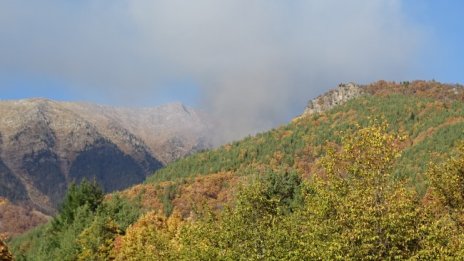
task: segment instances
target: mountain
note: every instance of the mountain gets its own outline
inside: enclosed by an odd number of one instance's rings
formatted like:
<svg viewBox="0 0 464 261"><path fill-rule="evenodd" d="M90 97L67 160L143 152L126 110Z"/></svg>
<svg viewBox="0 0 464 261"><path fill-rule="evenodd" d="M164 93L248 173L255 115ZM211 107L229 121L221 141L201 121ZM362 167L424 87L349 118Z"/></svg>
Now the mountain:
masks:
<svg viewBox="0 0 464 261"><path fill-rule="evenodd" d="M117 260L153 258L163 260L191 260L290 259L301 260L326 258L339 259L345 256L360 259L368 256L373 259L406 258L433 260L457 257L462 254L464 227L463 175L464 135L464 89L462 85L443 84L434 81L394 82L379 81L368 85L345 84L310 101L303 114L288 124L243 140L224 145L217 149L200 152L169 164L148 177L145 182L106 196L101 205L91 212L86 206L75 207L76 218L64 228L54 227L51 222L9 242L15 256L70 259L82 259L113 258ZM59 214L56 220L64 220Z"/></svg>
<svg viewBox="0 0 464 261"><path fill-rule="evenodd" d="M403 153L397 164L398 170L403 175L412 175L417 181L416 186L421 187L426 186L421 173L425 168L429 160L445 158L456 144L463 136L461 129L464 123L464 88L460 85L449 85L431 81L419 81L398 83L382 81L362 86L350 84L348 90L345 84L309 101L302 115L297 117L289 124L224 146L218 149L196 154L169 165L148 178L147 182L157 183L157 182L181 180L186 178L223 172L231 172L245 174L260 168L266 169L272 166L283 166L304 173L315 167L314 163L323 153L323 148L327 142L340 143L343 133L349 132L357 125L365 126L373 119L385 120L389 125L389 130L401 133L407 136Z"/></svg>
<svg viewBox="0 0 464 261"><path fill-rule="evenodd" d="M209 127L204 115L179 103L168 104L160 107L138 109L113 107L87 103L60 102L39 98L0 102L0 196L8 200L4 205L14 204L37 210L47 215L52 214L63 197L69 183L73 181L79 182L82 178L95 179L108 192L123 189L133 184L142 182L145 177L171 161L210 147L208 136Z"/></svg>

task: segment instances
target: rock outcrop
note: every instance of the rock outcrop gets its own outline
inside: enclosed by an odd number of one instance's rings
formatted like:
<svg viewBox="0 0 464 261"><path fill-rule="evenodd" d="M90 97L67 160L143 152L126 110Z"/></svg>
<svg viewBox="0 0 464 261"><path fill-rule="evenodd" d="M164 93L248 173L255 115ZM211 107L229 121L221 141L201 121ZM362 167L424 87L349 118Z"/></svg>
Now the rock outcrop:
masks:
<svg viewBox="0 0 464 261"><path fill-rule="evenodd" d="M330 109L335 106L340 105L346 102L351 99L358 97L364 93L363 89L357 85L353 83L348 83L346 84L340 84L337 89L332 90L323 95L320 96L314 99L309 101L307 106L302 116L309 115L316 113L320 113Z"/></svg>

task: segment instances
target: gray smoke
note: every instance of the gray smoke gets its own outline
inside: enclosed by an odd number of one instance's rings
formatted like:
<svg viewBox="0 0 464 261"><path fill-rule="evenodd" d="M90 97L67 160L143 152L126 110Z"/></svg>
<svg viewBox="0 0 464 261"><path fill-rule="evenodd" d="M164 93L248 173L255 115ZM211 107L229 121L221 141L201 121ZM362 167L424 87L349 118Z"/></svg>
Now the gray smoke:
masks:
<svg viewBox="0 0 464 261"><path fill-rule="evenodd" d="M101 93L106 93L116 103L146 99L146 94L160 92L180 79L199 87L201 94L201 107L218 119L218 129L221 133L220 142L234 139L281 124L303 111L307 100L326 91L341 82L367 82L380 79L402 79L409 76L416 66L414 60L420 49L423 36L419 28L406 18L401 1L397 0L294 0L290 1L274 0L186 0L40 1L0 1L0 70L7 72L24 71L72 81L76 92L93 92L95 88Z"/></svg>

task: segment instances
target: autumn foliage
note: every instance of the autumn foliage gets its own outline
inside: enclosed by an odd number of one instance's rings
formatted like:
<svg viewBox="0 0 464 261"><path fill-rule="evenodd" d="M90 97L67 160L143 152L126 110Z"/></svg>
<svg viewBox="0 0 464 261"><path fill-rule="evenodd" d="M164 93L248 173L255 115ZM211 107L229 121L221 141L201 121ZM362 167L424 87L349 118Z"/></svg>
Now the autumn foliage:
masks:
<svg viewBox="0 0 464 261"><path fill-rule="evenodd" d="M9 252L8 248L4 242L0 239L0 260L5 261L13 260L12 257L11 253Z"/></svg>
<svg viewBox="0 0 464 261"><path fill-rule="evenodd" d="M8 237L15 236L25 232L30 229L39 225L47 222L49 217L39 212L34 210L33 206L22 204L16 204L9 201L0 197L0 220L3 222L0 222L0 238L3 236Z"/></svg>
<svg viewBox="0 0 464 261"><path fill-rule="evenodd" d="M437 83L417 81L400 83L379 82L365 87L369 94L324 113L301 118L286 126L229 144L215 150L199 153L174 163L159 171L144 183L127 190L109 195L103 201L96 188L96 198L80 195L78 186L74 192L77 197L71 207L56 218L61 226L46 225L9 242L18 259L109 260L387 260L400 259L423 260L459 260L464 258L464 146L460 145L464 136L464 105L460 100L462 90ZM96 204L86 204L86 198Z"/></svg>
<svg viewBox="0 0 464 261"><path fill-rule="evenodd" d="M405 137L389 134L385 123L375 123L368 127L358 129L354 134L344 138L340 148L329 146L326 155L319 161L325 170L319 175L314 175L310 181L304 182L289 172L273 172L252 182L240 190L235 204L218 213L205 208L195 219L183 220L177 215L167 218L152 212L145 215L120 238L115 248L118 260L299 260L325 259L329 260L364 259L374 260L397 259L455 259L463 256L462 250L462 207L456 206L452 209L449 202L460 204L463 183L459 171L464 168L464 162L452 159L442 166L432 167L430 172L447 169L447 176L435 176L429 191L428 201L422 200L415 190L407 185L406 180L394 180L392 168L400 153L399 145ZM459 185L446 187L451 191L445 192L438 185L456 180ZM446 197L458 197L449 201ZM449 175L456 176L450 179Z"/></svg>

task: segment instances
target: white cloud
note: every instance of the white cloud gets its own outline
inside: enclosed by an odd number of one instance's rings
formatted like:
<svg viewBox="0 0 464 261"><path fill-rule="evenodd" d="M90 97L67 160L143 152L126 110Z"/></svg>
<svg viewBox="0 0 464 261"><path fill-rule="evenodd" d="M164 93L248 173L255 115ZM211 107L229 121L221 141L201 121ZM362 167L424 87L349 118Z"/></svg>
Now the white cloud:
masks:
<svg viewBox="0 0 464 261"><path fill-rule="evenodd" d="M415 65L414 60L420 47L421 35L418 27L406 20L401 1L389 0L305 0L284 1L280 0L139 0L117 1L81 1L74 3L63 3L59 1L42 1L32 4L25 1L0 1L0 33L5 40L0 41L0 69L31 71L67 79L79 86L97 86L116 98L143 97L145 92L162 89L177 79L189 79L199 86L204 94L202 105L223 122L222 132L226 139L232 139L282 123L297 109L302 111L306 101L340 82L347 81L365 82L380 79L402 79Z"/></svg>

